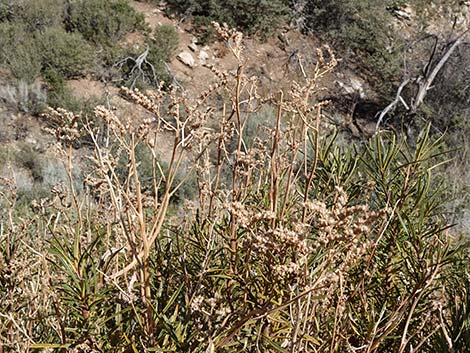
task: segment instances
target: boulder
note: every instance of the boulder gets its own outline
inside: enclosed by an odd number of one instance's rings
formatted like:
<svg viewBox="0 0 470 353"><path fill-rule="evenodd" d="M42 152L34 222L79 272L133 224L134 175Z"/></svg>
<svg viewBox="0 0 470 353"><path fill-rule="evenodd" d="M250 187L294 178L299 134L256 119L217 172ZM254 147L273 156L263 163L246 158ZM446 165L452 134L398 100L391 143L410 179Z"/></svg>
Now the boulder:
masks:
<svg viewBox="0 0 470 353"><path fill-rule="evenodd" d="M413 19L414 15L414 13L411 7L407 6L401 6L403 7L398 7L393 10L393 15L400 20L410 21Z"/></svg>
<svg viewBox="0 0 470 353"><path fill-rule="evenodd" d="M195 61L193 57L190 52L184 51L180 53L179 53L177 57L182 63L191 68L194 68L196 65Z"/></svg>
<svg viewBox="0 0 470 353"><path fill-rule="evenodd" d="M350 78L350 84L347 84L341 81L337 80L336 83L343 89L345 93L350 94L358 94L360 98L365 98L366 94L362 82L355 78Z"/></svg>
<svg viewBox="0 0 470 353"><path fill-rule="evenodd" d="M189 44L188 46L191 51L196 52L198 47L197 48L197 44L193 42L194 43Z"/></svg>
<svg viewBox="0 0 470 353"><path fill-rule="evenodd" d="M200 50L198 57L201 63L205 63L209 58L209 54L204 50Z"/></svg>

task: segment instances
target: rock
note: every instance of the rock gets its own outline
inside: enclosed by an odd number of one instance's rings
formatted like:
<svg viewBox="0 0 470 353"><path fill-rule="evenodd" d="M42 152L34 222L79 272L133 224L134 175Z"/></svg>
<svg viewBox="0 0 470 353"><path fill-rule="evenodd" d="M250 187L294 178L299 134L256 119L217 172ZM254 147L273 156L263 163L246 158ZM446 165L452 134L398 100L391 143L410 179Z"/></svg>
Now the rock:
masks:
<svg viewBox="0 0 470 353"><path fill-rule="evenodd" d="M345 83L338 80L337 83L347 94L359 94L360 99L361 98L365 98L366 95L364 89L363 84L359 80L354 78L350 78L350 84L345 84Z"/></svg>
<svg viewBox="0 0 470 353"><path fill-rule="evenodd" d="M395 10L394 13L397 18L405 20L409 20L408 21L412 19L410 14L408 12L401 10Z"/></svg>
<svg viewBox="0 0 470 353"><path fill-rule="evenodd" d="M180 53L177 57L182 63L191 68L194 68L196 65L195 61L193 57L190 52L184 51Z"/></svg>
<svg viewBox="0 0 470 353"><path fill-rule="evenodd" d="M351 87L356 91L360 93L361 95L364 94L363 84L357 79L353 78L351 78L350 81Z"/></svg>
<svg viewBox="0 0 470 353"><path fill-rule="evenodd" d="M414 14L412 9L408 6L401 6L403 7L399 7L393 10L393 15L400 20L402 20L411 21L413 17Z"/></svg>
<svg viewBox="0 0 470 353"><path fill-rule="evenodd" d="M198 47L197 48L197 44L193 42L194 43L189 44L188 46L191 51L196 52Z"/></svg>
<svg viewBox="0 0 470 353"><path fill-rule="evenodd" d="M200 62L205 63L209 58L209 54L204 50L200 50L198 57L200 61Z"/></svg>
<svg viewBox="0 0 470 353"><path fill-rule="evenodd" d="M38 144L38 141L34 138L30 136L27 136L25 139L25 141L28 145L35 146Z"/></svg>

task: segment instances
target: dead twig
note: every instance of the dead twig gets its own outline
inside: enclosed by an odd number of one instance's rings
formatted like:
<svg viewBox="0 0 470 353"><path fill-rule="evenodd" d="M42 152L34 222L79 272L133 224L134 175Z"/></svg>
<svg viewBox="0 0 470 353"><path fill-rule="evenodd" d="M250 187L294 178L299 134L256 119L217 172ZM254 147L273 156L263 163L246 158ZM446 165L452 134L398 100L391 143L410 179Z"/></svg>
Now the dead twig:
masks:
<svg viewBox="0 0 470 353"><path fill-rule="evenodd" d="M133 89L138 79L141 78L145 79L149 77L149 74L144 70L143 66L146 65L150 68L150 81L153 81L159 87L159 81L158 81L154 65L148 61L149 50L148 46L145 51L136 58L129 56L117 62L113 67L119 67L119 69L122 69L123 65L129 62L133 62L133 67L127 75L129 77L133 77L132 82L130 88Z"/></svg>

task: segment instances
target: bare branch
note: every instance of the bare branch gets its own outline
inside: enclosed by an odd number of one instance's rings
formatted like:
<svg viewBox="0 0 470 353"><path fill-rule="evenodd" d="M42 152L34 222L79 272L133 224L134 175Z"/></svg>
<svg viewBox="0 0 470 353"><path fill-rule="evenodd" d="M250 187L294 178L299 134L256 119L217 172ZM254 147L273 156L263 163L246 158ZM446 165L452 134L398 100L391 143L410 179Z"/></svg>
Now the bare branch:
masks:
<svg viewBox="0 0 470 353"><path fill-rule="evenodd" d="M134 88L137 81L140 77L145 78L149 76L144 70L142 66L146 65L150 68L151 74L150 80L157 84L158 86L159 82L153 64L147 60L149 52L148 46L145 51L136 58L129 56L121 60L112 66L122 68L123 65L129 61L133 62L134 64L128 75L130 77L134 76L132 80L131 89Z"/></svg>
<svg viewBox="0 0 470 353"><path fill-rule="evenodd" d="M427 75L418 83L419 87L418 93L416 95L411 107L411 113L415 113L420 105L423 101L434 80L438 74L450 57L457 47L462 43L463 39L470 29L468 29L462 33L446 51L437 64L430 72L429 75Z"/></svg>
<svg viewBox="0 0 470 353"><path fill-rule="evenodd" d="M395 99L380 112L375 129L375 134L377 134L385 116L400 103L403 104L409 115L414 114L422 103L427 93L431 88L434 81L440 71L460 44L464 43L465 35L470 32L470 28L459 35L451 45L450 42L448 47L440 58L436 65L432 68L432 63L435 56L436 55L437 41L434 43L433 48L428 61L423 69L423 76L412 79L413 78L408 78L401 83L397 91ZM402 90L406 87L405 86L412 81L418 85L418 90L410 106L405 101L401 95Z"/></svg>
<svg viewBox="0 0 470 353"><path fill-rule="evenodd" d="M409 107L401 96L401 93L405 86L411 81L410 79L406 79L406 80L402 82L397 91L396 97L394 101L393 101L386 107L382 110L379 116L376 126L375 130L375 134L377 134L380 126L386 114L388 114L397 104L401 102L405 107L407 109L409 109Z"/></svg>

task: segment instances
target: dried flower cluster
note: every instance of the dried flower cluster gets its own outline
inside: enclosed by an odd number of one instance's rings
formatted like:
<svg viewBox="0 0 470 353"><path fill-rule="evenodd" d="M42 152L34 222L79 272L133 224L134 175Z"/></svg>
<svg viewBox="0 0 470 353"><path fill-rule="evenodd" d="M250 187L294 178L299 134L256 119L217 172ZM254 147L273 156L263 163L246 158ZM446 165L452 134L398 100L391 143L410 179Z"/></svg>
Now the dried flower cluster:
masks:
<svg viewBox="0 0 470 353"><path fill-rule="evenodd" d="M79 123L80 115L78 115L61 108L55 109L49 108L47 113L43 116L48 119L49 125L53 128L45 128L46 131L50 133L56 137L57 141L68 145L76 141L83 136L83 131L80 130Z"/></svg>

